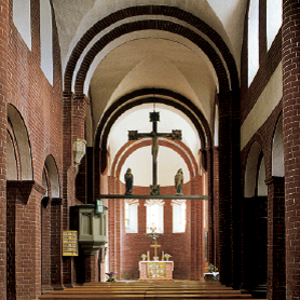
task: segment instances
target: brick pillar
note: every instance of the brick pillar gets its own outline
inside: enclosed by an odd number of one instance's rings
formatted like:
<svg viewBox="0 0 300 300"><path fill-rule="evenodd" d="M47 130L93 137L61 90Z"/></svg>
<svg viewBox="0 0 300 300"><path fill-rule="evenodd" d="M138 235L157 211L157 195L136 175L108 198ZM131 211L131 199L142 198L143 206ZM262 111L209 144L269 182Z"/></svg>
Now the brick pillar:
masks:
<svg viewBox="0 0 300 300"><path fill-rule="evenodd" d="M213 184L214 184L212 180L214 178L213 174L214 170L212 166L212 149L206 149L207 157L207 170L208 198L208 262L215 264L215 254L214 250L215 248L214 243L214 239L215 233L213 225L214 223L214 207L213 188Z"/></svg>
<svg viewBox="0 0 300 300"><path fill-rule="evenodd" d="M51 283L54 290L64 290L63 281L63 274L62 253L62 242L63 220L63 208L62 199L58 198L53 198L51 202Z"/></svg>
<svg viewBox="0 0 300 300"><path fill-rule="evenodd" d="M95 201L94 194L94 147L87 147L86 151L86 161L87 165L86 172L87 179L86 177L87 183L87 203L93 203L94 199Z"/></svg>
<svg viewBox="0 0 300 300"><path fill-rule="evenodd" d="M98 266L98 255L86 255L84 256L85 274L85 282L97 282L99 281Z"/></svg>
<svg viewBox="0 0 300 300"><path fill-rule="evenodd" d="M268 260L267 291L267 298L274 300L284 300L286 295L285 286L285 266L286 262L285 257L285 207L284 184L284 177L272 177L272 179L266 182L268 186Z"/></svg>
<svg viewBox="0 0 300 300"><path fill-rule="evenodd" d="M9 273L8 299L37 299L41 293L41 240L40 203L45 192L45 188L41 186L34 181L7 181L8 209L8 215L14 219L10 223L11 228L8 233L8 240L13 242L8 251L9 255L8 258L12 258L13 262L8 261L9 265L11 264L13 274Z"/></svg>
<svg viewBox="0 0 300 300"><path fill-rule="evenodd" d="M51 222L51 198L47 197L44 197L41 202L41 278L42 289L41 290L42 294L48 294L52 293L53 289L51 286L51 232L50 234Z"/></svg>
<svg viewBox="0 0 300 300"><path fill-rule="evenodd" d="M300 276L298 276L300 267L300 254L299 250L300 238L300 187L300 140L299 136L300 132L299 126L300 120L300 49L299 45L300 41L300 0L283 0L283 7L282 44L283 85L283 125L284 147L285 175L285 200L286 210L285 214L286 226L286 297L288 300L295 299L299 299L300 291Z"/></svg>
<svg viewBox="0 0 300 300"><path fill-rule="evenodd" d="M55 227L57 239L61 240L62 230L69 230L69 206L73 204L75 200L75 181L77 172L77 168L74 164L73 153L73 110L72 108L73 94L65 92L63 100L63 157L64 164L63 165L63 191L62 196L65 201L61 199L58 200L53 207L53 217L61 218L58 222ZM64 283L67 286L71 286L74 284L71 282L73 270L73 257L65 257L61 259L61 252L52 265L58 265L59 267L55 272L52 281L55 289L64 289ZM57 249L53 252L58 254Z"/></svg>
<svg viewBox="0 0 300 300"><path fill-rule="evenodd" d="M0 72L0 114L2 121L0 124L0 139L1 143L0 162L0 216L1 214L0 223L0 274L1 278L0 283L0 299L7 300L6 286L7 268L6 263L7 259L6 254L6 217L6 150L6 137L7 139L6 122L7 117L6 108L8 93L7 65L8 55L8 45L9 23L9 0L0 1L0 55L1 59Z"/></svg>
<svg viewBox="0 0 300 300"><path fill-rule="evenodd" d="M214 233L215 231L214 240L214 256L215 260L214 263L218 268L219 266L219 229L218 231L219 225L219 161L218 163L219 156L219 152L218 147L214 147L213 150L213 202L214 223Z"/></svg>
<svg viewBox="0 0 300 300"><path fill-rule="evenodd" d="M202 200L189 200L191 204L191 221L190 219L191 225L191 280L199 280L203 276L201 273L203 269L201 262L202 240L204 239L203 234L203 222L200 216L203 212L201 208L202 206Z"/></svg>
<svg viewBox="0 0 300 300"><path fill-rule="evenodd" d="M219 229L218 227L219 235L219 259L220 281L222 284L231 285L232 268L232 231L231 233L232 218L231 179L231 147L230 109L229 111L231 97L230 93L219 94L219 171L220 180L219 185Z"/></svg>
<svg viewBox="0 0 300 300"><path fill-rule="evenodd" d="M73 135L74 139L76 137L81 139L85 139L85 120L87 107L89 103L89 102L88 98L84 95L77 95L73 97L72 106L72 119L73 131Z"/></svg>

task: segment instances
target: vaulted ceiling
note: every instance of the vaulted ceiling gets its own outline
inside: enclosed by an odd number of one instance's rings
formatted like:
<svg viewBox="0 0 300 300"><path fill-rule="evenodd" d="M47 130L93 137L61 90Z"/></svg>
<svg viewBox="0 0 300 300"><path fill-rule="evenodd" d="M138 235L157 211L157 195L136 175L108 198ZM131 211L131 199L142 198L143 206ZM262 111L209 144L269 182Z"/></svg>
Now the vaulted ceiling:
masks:
<svg viewBox="0 0 300 300"><path fill-rule="evenodd" d="M216 93L220 90L220 76L215 66L221 65L228 78L233 79L229 69L228 56L232 57L236 70L239 70L243 31L247 0L229 0L225 2L217 0L166 0L162 1L114 0L53 0L53 4L61 49L65 92L84 93L90 97L91 103L89 114L87 138L89 146L94 143L99 124L111 106L124 96L147 89L170 91L189 100L184 106L188 109L192 105L200 111L208 125L210 133L214 134ZM114 162L115 156L126 141L126 130L135 129L141 131L152 129L146 114L153 109L151 104L145 104L131 107L115 122L110 131L107 145L110 150L110 161ZM199 151L202 147L199 135L187 116L174 107L161 104L156 106L161 113L161 120L159 130L183 129L183 141L191 150L195 158L199 163ZM174 170L185 164L175 151L163 149L161 154L165 156L160 163L162 170L167 170L171 160L173 168L160 178L164 185L173 184ZM147 155L135 152L123 167L131 166L142 180L138 185L147 185L150 169L145 167L143 172L132 166L137 160L141 164L139 157ZM157 95L153 92L152 97L180 102L171 95ZM142 97L138 94L127 101L133 101ZM165 7L164 13L159 12L158 6ZM185 165L185 174L189 170Z"/></svg>

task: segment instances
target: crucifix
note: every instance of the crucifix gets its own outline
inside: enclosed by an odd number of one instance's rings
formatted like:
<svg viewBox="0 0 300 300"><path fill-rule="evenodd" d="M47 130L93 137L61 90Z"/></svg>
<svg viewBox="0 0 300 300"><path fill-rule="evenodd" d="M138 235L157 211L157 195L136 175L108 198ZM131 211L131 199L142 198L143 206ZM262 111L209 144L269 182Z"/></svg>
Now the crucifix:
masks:
<svg viewBox="0 0 300 300"><path fill-rule="evenodd" d="M157 167L158 143L158 139L161 137L170 137L174 140L181 140L182 138L181 130L174 130L173 129L171 133L161 133L157 132L157 124L160 120L159 112L154 111L150 113L150 122L152 122L152 131L149 133L138 133L138 131L137 130L133 131L128 131L128 139L131 140L137 140L140 138L144 138L148 137L152 138L152 184L150 187L150 195L160 195L160 187L157 183Z"/></svg>
<svg viewBox="0 0 300 300"><path fill-rule="evenodd" d="M150 245L150 247L154 247L154 257L158 257L157 254L157 248L160 247L161 247L161 245L157 245L157 241L155 241L154 245Z"/></svg>

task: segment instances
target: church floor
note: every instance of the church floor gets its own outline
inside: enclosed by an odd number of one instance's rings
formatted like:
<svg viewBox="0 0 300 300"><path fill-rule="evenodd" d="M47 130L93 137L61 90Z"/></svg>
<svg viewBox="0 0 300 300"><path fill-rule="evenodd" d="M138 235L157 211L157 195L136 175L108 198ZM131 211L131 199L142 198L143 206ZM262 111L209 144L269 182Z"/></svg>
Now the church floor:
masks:
<svg viewBox="0 0 300 300"><path fill-rule="evenodd" d="M68 288L63 291L54 291L52 295L42 295L39 299L57 300L76 299L88 299L86 300L100 299L104 300L109 299L133 299L137 300L144 299L166 299L170 300L177 299L207 299L211 300L224 299L228 300L235 299L244 299L242 300L252 299L251 294L243 294L238 290L234 290L230 287L226 287L217 282L182 281L166 282L145 282L129 281L127 282L115 282L109 283L105 282L89 283L73 288Z"/></svg>

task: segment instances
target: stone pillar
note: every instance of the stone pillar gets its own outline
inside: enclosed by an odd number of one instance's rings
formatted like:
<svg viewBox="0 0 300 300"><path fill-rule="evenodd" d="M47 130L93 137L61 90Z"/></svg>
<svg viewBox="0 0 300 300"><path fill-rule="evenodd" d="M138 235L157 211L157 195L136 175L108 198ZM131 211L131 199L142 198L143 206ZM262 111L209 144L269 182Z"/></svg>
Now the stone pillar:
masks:
<svg viewBox="0 0 300 300"><path fill-rule="evenodd" d="M7 268L6 264L7 260L6 252L7 254L6 233L7 228L6 225L6 154L6 141L7 137L6 124L7 114L6 110L8 99L8 81L7 74L8 46L9 24L9 0L4 0L0 2L0 55L1 59L0 72L0 115L2 120L0 123L0 138L2 151L0 153L0 215L2 216L0 219L0 274L1 278L0 283L0 299L7 300L7 294L6 281L7 273Z"/></svg>
<svg viewBox="0 0 300 300"><path fill-rule="evenodd" d="M285 286L285 263L286 265L285 256L285 207L284 184L284 177L273 177L265 183L268 185L268 264L267 271L268 269L267 282L267 298L274 300L284 300L286 295Z"/></svg>
<svg viewBox="0 0 300 300"><path fill-rule="evenodd" d="M283 85L283 125L284 147L285 175L285 200L286 210L285 214L286 228L286 297L288 300L299 299L300 291L300 278L299 274L300 264L300 254L299 250L300 236L300 177L300 137L299 139L300 130L299 126L300 120L300 47L300 0L283 0L283 7L282 44Z"/></svg>

